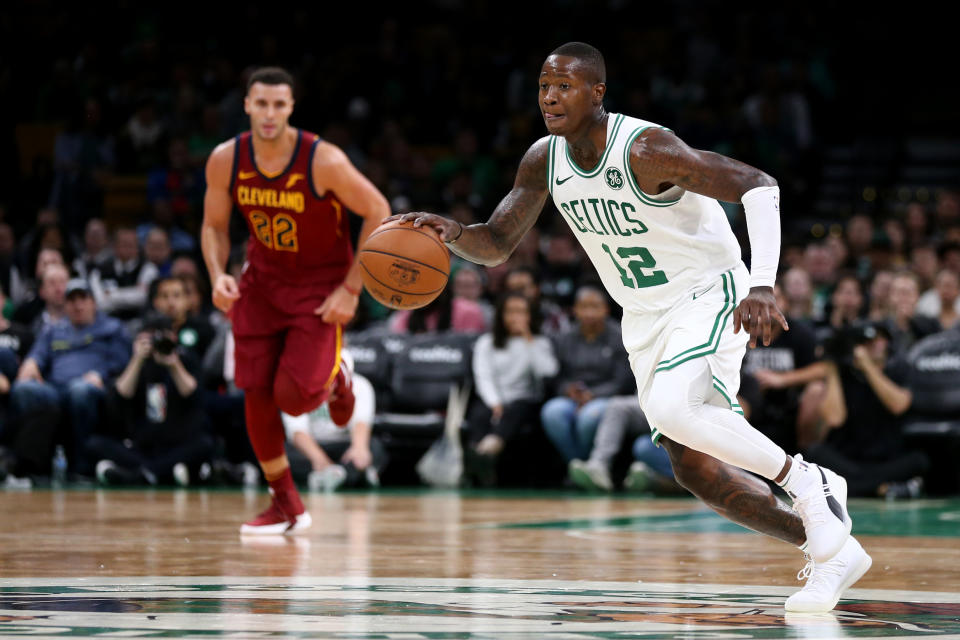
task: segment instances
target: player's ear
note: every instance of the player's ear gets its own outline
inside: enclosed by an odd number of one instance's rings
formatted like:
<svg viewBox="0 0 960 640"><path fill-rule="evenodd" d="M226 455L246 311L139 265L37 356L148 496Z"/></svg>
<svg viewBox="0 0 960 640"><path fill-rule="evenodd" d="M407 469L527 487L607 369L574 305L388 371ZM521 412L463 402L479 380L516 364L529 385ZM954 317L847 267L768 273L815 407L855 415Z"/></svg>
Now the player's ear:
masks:
<svg viewBox="0 0 960 640"><path fill-rule="evenodd" d="M245 113L250 114L250 98L249 96L245 96L244 101L244 109Z"/></svg>
<svg viewBox="0 0 960 640"><path fill-rule="evenodd" d="M593 85L594 104L601 104L605 95L606 91L606 84L602 82Z"/></svg>

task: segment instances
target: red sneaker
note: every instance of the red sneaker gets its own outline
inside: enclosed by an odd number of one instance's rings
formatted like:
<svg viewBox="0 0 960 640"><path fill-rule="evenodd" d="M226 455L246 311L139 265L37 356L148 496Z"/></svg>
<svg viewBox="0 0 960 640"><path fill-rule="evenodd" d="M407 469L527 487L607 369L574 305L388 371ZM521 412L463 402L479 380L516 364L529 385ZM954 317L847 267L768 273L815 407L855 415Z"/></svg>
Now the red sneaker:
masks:
<svg viewBox="0 0 960 640"><path fill-rule="evenodd" d="M332 421L341 428L348 424L353 414L355 403L355 398L352 388L352 371L347 358L341 359L341 365L333 384L328 402L329 413Z"/></svg>
<svg viewBox="0 0 960 640"><path fill-rule="evenodd" d="M270 506L255 518L241 525L240 533L244 535L280 535L308 528L312 523L312 519L308 512L304 511L298 515L289 516L281 506L272 489L270 489L271 499Z"/></svg>

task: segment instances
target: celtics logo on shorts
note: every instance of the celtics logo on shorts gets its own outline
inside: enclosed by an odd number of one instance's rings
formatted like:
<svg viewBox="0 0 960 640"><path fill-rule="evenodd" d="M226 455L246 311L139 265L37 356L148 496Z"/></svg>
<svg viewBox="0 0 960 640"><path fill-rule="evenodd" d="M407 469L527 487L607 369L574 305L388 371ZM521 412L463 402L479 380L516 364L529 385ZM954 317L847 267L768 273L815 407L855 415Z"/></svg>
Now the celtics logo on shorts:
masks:
<svg viewBox="0 0 960 640"><path fill-rule="evenodd" d="M618 190L622 188L624 184L624 178L620 170L614 166L606 170L605 177L606 182L612 189Z"/></svg>

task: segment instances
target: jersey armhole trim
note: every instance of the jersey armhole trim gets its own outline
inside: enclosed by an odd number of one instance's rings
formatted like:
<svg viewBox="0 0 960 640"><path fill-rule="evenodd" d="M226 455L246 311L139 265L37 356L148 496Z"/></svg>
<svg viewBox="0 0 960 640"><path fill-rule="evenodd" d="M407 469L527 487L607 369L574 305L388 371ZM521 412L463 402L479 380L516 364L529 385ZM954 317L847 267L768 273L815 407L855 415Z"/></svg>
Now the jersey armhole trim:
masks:
<svg viewBox="0 0 960 640"><path fill-rule="evenodd" d="M634 194L645 204L656 207L667 207L677 203L681 198L668 201L659 201L654 199L649 195L642 191L637 183L630 164L630 152L633 142L645 131L655 125L647 125L635 129L627 138L624 150L624 165L627 175L627 180ZM672 131L664 127L655 127L667 131Z"/></svg>
<svg viewBox="0 0 960 640"><path fill-rule="evenodd" d="M325 198L326 194L322 195L318 193L314 182L313 171L313 162L317 146L321 142L322 138L320 136L316 136L312 144L308 155L307 168L307 178L310 190L314 197L320 200Z"/></svg>
<svg viewBox="0 0 960 640"><path fill-rule="evenodd" d="M551 195L553 195L553 177L555 173L554 158L555 154L556 138L555 136L550 136L548 147L548 156L549 154L547 169L547 175L548 189Z"/></svg>
<svg viewBox="0 0 960 640"><path fill-rule="evenodd" d="M232 194L236 181L236 175L239 162L238 163L242 134L234 137L235 144L230 175L230 180L228 189L228 193Z"/></svg>

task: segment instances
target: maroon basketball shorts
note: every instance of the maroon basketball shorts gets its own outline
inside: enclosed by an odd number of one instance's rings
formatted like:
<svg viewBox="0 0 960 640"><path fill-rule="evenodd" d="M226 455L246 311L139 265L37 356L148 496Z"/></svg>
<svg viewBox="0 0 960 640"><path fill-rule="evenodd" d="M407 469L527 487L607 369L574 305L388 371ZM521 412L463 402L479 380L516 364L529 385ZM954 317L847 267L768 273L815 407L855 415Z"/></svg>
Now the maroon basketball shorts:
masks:
<svg viewBox="0 0 960 640"><path fill-rule="evenodd" d="M316 394L331 384L339 368L342 331L340 326L324 322L319 315L313 315L312 309L321 305L325 295L317 296L315 304L297 306L296 313L290 313L281 309L271 301L259 286L241 286L241 297L235 302L230 314L235 342L235 381L238 387L245 389L263 387L272 388L278 368L283 368L294 380L306 396Z"/></svg>

